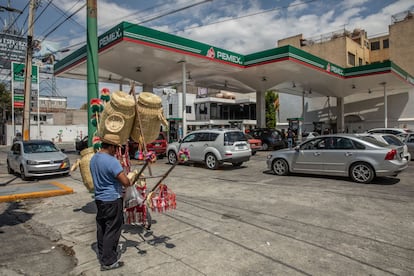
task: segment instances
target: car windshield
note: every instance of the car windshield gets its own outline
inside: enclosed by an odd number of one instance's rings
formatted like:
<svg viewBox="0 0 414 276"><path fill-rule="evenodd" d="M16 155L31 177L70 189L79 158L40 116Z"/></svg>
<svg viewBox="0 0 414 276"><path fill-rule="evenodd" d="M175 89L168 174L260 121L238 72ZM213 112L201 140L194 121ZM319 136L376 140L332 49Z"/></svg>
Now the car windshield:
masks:
<svg viewBox="0 0 414 276"><path fill-rule="evenodd" d="M245 134L246 138L249 139L254 139L251 135L247 134Z"/></svg>
<svg viewBox="0 0 414 276"><path fill-rule="evenodd" d="M39 153L52 152L56 152L60 150L56 148L54 144L50 143L32 143L28 142L30 143L25 143L23 148L25 153Z"/></svg>

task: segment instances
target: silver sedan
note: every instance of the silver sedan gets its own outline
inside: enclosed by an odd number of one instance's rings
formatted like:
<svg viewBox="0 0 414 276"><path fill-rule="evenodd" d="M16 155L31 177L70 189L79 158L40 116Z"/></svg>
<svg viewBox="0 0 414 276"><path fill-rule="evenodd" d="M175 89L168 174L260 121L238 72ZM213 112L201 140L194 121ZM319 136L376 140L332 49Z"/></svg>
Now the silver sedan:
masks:
<svg viewBox="0 0 414 276"><path fill-rule="evenodd" d="M267 158L267 167L277 175L286 175L290 173L302 173L324 175L348 176L354 181L360 183L369 183L377 176L396 176L408 166L408 161L403 157L403 146L390 146L369 137L360 137L350 134L336 134L319 136L306 141L292 149L284 149L272 152Z"/></svg>
<svg viewBox="0 0 414 276"><path fill-rule="evenodd" d="M35 177L57 175L68 175L70 171L70 164L68 156L65 154L50 141L46 140L31 140L27 141L16 141L12 146L7 156L7 168L9 173L12 174L18 172L23 180L25 180L30 177Z"/></svg>

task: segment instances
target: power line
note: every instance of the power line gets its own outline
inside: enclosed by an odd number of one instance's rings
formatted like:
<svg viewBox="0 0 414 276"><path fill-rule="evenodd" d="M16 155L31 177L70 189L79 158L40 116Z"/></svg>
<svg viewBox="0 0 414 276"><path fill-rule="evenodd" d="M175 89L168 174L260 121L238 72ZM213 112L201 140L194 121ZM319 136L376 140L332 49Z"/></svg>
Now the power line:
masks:
<svg viewBox="0 0 414 276"><path fill-rule="evenodd" d="M279 10L302 5L317 1L320 1L318 0L308 0L308 1L296 3L294 4L290 4L286 6L273 8L271 9L261 11L232 18L222 20L198 26L189 27L182 30L182 31L199 28L222 23L230 21L233 21L244 18L258 15L276 11ZM174 33L178 32L178 30L173 32Z"/></svg>

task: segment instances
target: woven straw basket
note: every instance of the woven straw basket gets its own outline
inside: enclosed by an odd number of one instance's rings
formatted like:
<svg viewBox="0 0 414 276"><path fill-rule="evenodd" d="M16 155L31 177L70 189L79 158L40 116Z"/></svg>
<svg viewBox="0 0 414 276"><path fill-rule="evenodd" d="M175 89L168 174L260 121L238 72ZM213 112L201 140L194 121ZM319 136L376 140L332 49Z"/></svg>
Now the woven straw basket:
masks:
<svg viewBox="0 0 414 276"><path fill-rule="evenodd" d="M111 96L111 100L106 104L104 109L102 113L101 119L99 125L99 132L102 138L107 133L117 134L120 138L122 144L126 143L129 137L134 123L135 113L135 102L133 96L130 95L122 91L116 91Z"/></svg>
<svg viewBox="0 0 414 276"><path fill-rule="evenodd" d="M94 190L94 186L92 176L90 170L90 161L94 154L94 149L91 147L85 149L80 152L81 157L80 164L80 170L82 179L85 186L88 190L90 192Z"/></svg>
<svg viewBox="0 0 414 276"><path fill-rule="evenodd" d="M165 126L169 125L168 124L164 116L160 97L152 93L148 92L141 92L137 97L137 112L131 134L131 138L136 142L141 144L145 144L149 143L153 141L158 137L161 123Z"/></svg>

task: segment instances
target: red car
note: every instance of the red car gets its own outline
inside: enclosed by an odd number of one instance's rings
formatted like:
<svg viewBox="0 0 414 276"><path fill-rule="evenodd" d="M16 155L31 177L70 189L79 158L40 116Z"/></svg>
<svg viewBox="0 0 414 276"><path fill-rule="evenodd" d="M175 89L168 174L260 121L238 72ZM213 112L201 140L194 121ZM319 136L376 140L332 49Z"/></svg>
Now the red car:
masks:
<svg viewBox="0 0 414 276"><path fill-rule="evenodd" d="M164 132L160 132L158 137L153 141L152 142L147 144L147 151L154 151L157 156L157 158L162 158L166 155L166 151L168 143L167 140L166 135ZM133 141L129 143L129 150L130 158L133 159L137 159L139 158L135 158L137 154L138 148L138 143L137 143Z"/></svg>
<svg viewBox="0 0 414 276"><path fill-rule="evenodd" d="M255 155L257 151L262 149L262 141L259 139L254 138L254 137L249 134L245 134L246 138L248 141L250 145L250 147L252 151L252 155Z"/></svg>

